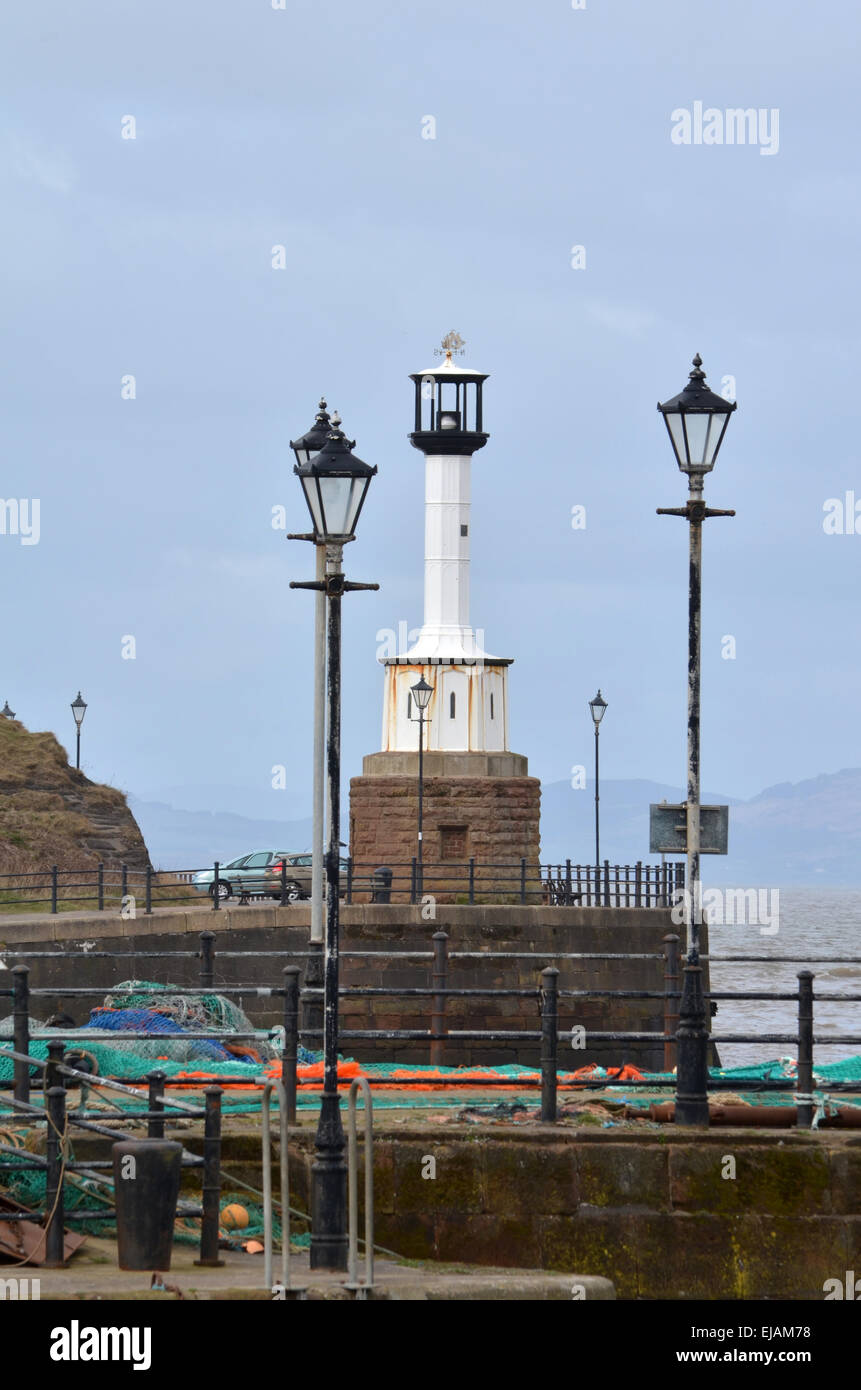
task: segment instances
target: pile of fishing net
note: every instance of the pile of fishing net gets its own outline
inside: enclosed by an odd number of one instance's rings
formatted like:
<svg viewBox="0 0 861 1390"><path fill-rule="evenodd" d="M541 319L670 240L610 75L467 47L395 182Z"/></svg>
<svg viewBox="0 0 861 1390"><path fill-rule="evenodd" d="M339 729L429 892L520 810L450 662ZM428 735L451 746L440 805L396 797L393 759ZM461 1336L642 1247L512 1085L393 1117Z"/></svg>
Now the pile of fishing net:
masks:
<svg viewBox="0 0 861 1390"><path fill-rule="evenodd" d="M203 1060L258 1063L271 1060L278 1054L265 1036L237 1040L212 1038L211 1031L255 1032L253 1025L241 1008L223 996L216 994L195 995L184 993L180 988L141 980L123 981L105 997L103 1005L92 1010L88 1023L80 1030L112 1031L120 1035L111 1047L134 1056L179 1062ZM122 1039L123 1032L152 1034L152 1040Z"/></svg>

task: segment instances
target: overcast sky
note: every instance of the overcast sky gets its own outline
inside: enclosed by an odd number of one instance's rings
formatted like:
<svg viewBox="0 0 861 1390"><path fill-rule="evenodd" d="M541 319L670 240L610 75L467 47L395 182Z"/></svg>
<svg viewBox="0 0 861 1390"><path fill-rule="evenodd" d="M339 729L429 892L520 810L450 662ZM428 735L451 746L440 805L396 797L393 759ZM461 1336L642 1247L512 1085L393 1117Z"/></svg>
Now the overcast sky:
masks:
<svg viewBox="0 0 861 1390"><path fill-rule="evenodd" d="M450 328L467 340L466 364L487 372L484 422L492 438L473 463L472 618L493 653L511 657L511 744L546 782L592 758L587 702L599 685L610 703L601 734L604 774L684 781L687 525L654 509L682 504L686 491L654 404L681 390L697 350L715 391L732 376L738 402L706 499L739 515L705 525L703 783L734 796L859 764L859 534L826 535L824 503L860 486L857 375L859 197L857 59L861 13L851 0L591 1L576 11L569 0L439 0L433 7L394 0L231 0L19 0L3 9L1 56L2 499L40 499L38 536L0 534L3 639L0 693L31 729L49 728L72 747L71 699L84 692L84 770L134 793L203 805L206 785L234 786L268 804L272 766L286 765L285 817L310 809L312 596L287 586L312 574L312 550L272 528L272 507L286 506L290 530L307 524L287 442L310 427L321 391L339 412L360 456L380 468L347 559L350 576L382 586L344 601L344 773L379 748L383 683L377 632L422 622L423 456L411 448L412 372L424 368ZM758 144L676 143L681 117L697 104L764 112ZM573 506L586 506L586 529L571 529Z"/></svg>

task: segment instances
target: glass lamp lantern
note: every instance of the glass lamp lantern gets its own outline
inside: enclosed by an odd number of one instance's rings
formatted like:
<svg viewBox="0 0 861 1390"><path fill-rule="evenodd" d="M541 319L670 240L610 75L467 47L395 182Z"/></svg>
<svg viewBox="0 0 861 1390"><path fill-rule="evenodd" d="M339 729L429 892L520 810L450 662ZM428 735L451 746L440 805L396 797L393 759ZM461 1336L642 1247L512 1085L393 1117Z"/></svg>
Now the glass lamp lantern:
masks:
<svg viewBox="0 0 861 1390"><path fill-rule="evenodd" d="M679 468L691 477L701 477L713 469L731 414L736 408L737 403L728 401L710 390L706 385L701 359L698 353L694 358L688 383L681 393L657 407L663 416Z"/></svg>

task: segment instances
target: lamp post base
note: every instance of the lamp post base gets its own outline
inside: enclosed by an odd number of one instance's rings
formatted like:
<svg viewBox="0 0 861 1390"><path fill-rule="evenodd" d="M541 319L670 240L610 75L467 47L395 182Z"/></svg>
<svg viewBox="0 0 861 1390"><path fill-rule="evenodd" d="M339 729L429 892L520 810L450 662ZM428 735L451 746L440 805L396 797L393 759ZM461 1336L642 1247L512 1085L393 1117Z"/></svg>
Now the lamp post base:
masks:
<svg viewBox="0 0 861 1390"><path fill-rule="evenodd" d="M311 1213L312 1229L310 1251L310 1269L315 1270L346 1271L348 1259L347 1218L347 1170L345 1158L345 1138L341 1119L338 1093L325 1091L322 1097L311 1179Z"/></svg>
<svg viewBox="0 0 861 1390"><path fill-rule="evenodd" d="M702 968L696 956L685 964L677 1036L677 1082L675 1106L675 1125L688 1126L709 1126L709 1112L707 1091L709 1031L706 1026L706 1010L702 987Z"/></svg>

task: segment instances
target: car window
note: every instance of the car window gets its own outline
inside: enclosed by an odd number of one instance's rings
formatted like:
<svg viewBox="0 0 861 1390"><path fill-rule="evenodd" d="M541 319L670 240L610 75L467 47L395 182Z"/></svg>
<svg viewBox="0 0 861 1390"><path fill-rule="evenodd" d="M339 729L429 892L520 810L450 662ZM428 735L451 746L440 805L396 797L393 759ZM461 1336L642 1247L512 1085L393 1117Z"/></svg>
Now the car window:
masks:
<svg viewBox="0 0 861 1390"><path fill-rule="evenodd" d="M311 866L313 862L313 856L309 854L304 854L302 855L296 855L292 857L292 862L297 866Z"/></svg>
<svg viewBox="0 0 861 1390"><path fill-rule="evenodd" d="M226 869L237 869L244 866L248 857L249 856L243 856L222 866Z"/></svg>
<svg viewBox="0 0 861 1390"><path fill-rule="evenodd" d="M272 857L271 852L259 852L248 857L243 866L250 869L265 867L270 861Z"/></svg>
<svg viewBox="0 0 861 1390"><path fill-rule="evenodd" d="M345 872L346 872L349 866L349 860L341 858L339 862L340 869Z"/></svg>

